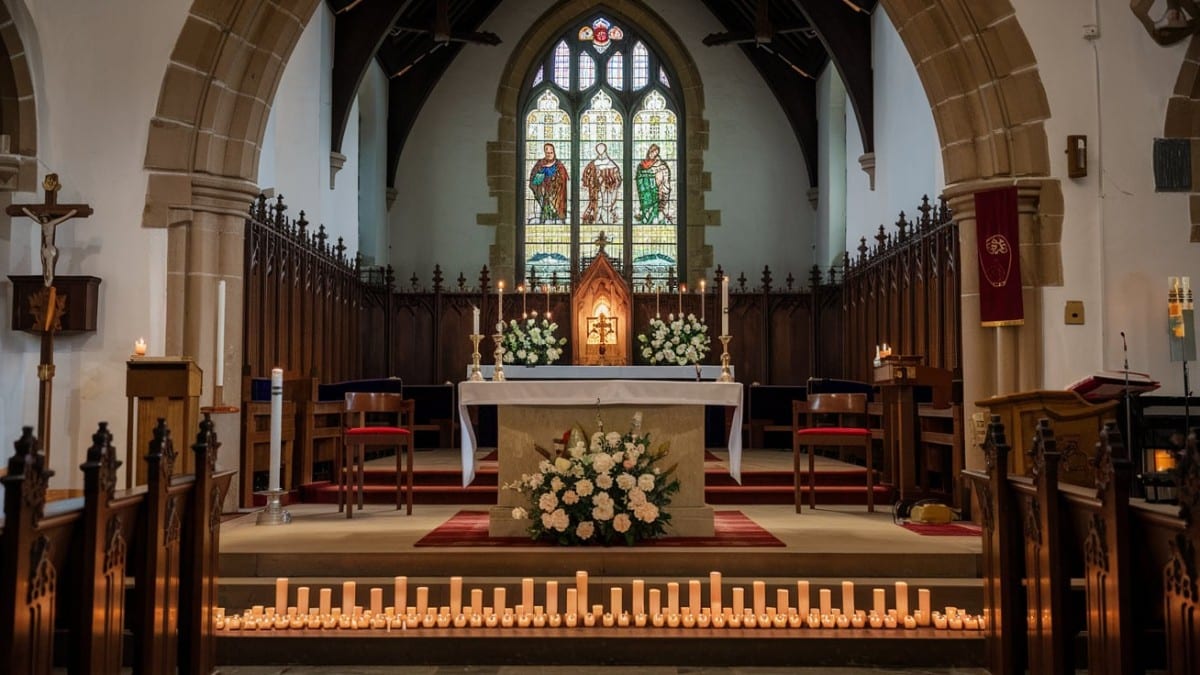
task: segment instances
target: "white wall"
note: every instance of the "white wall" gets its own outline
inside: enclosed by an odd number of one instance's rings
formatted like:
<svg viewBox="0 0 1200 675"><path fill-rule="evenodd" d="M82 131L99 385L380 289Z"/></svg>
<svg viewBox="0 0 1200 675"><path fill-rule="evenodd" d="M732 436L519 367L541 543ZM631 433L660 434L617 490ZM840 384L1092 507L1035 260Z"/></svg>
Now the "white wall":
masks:
<svg viewBox="0 0 1200 675"><path fill-rule="evenodd" d="M359 189L358 198L359 220L359 248L367 259L386 264L388 260L388 229L386 198L387 119L388 107L388 80L378 63L373 62L361 85L358 99L359 121Z"/></svg>
<svg viewBox="0 0 1200 675"><path fill-rule="evenodd" d="M815 232L814 259L824 270L835 263L840 266L842 254L846 249L847 171L846 139L847 129L847 99L844 85L836 69L830 65L825 68L817 83L819 198L814 228Z"/></svg>
<svg viewBox="0 0 1200 675"><path fill-rule="evenodd" d="M47 172L57 172L63 185L60 202L88 202L96 212L89 219L71 221L59 228L57 274L101 276L97 332L56 339L51 466L57 473L50 485L56 488L82 485L82 474L77 470L98 420L111 421L118 448L125 446L125 362L138 336L148 339L151 354L162 354L164 340L166 231L141 227L146 191L144 163L148 123L154 113L165 68L190 4L189 0L79 2L75 0L43 0L21 3L8 0L34 72L38 127L39 180ZM20 425L36 425L38 338L8 329L12 290L6 274L40 274L37 231L30 219L0 216L0 314L4 319L0 332L0 458L7 460ZM41 202L42 194L20 193L10 196L13 202Z"/></svg>
<svg viewBox="0 0 1200 675"><path fill-rule="evenodd" d="M712 172L712 190L707 195L706 208L721 210L721 226L707 229L707 241L713 246L714 260L735 276L740 272L757 281L764 264L770 266L776 279L781 280L790 272L803 279L812 263L811 250L813 212L804 195L809 185L799 146L780 107L746 57L735 47L705 47L700 42L706 33L724 30L714 17L691 0L656 0L652 8L680 35L693 56L703 81L710 142L705 158L705 170ZM447 278L455 278L461 270L472 280L488 259L488 249L494 238L493 228L476 225L476 214L496 211L495 200L488 196L484 160L487 142L496 138L497 118L494 103L502 69L527 28L548 6L543 2L506 2L486 21L485 28L501 35L506 42L496 48L469 46L462 51L432 93L408 139L397 175L398 198L391 210L392 261L401 279L415 273L427 280L435 263L440 264Z"/></svg>
<svg viewBox="0 0 1200 675"><path fill-rule="evenodd" d="M911 58L883 7L879 6L872 16L872 62L874 86L874 132L876 167L875 190L871 191L869 177L860 167L859 158L863 153L862 137L857 116L848 98L846 104L846 178L847 188L846 223L847 249L854 255L864 235L871 245L881 223L891 233L901 210L911 218L925 193L933 200L944 188L941 167L940 145L929 104Z"/></svg>

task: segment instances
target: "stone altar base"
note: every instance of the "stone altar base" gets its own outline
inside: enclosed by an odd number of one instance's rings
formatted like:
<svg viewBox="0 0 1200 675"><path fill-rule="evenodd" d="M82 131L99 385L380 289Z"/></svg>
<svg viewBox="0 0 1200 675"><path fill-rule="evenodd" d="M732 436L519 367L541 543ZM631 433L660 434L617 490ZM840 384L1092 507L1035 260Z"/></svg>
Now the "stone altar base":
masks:
<svg viewBox="0 0 1200 675"><path fill-rule="evenodd" d="M675 464L680 487L667 509L672 518L668 536L711 537L714 533L714 509L704 503L704 407L697 405L613 405L598 408L606 431L627 432L636 411L643 413L642 430L649 434L652 449L667 441L670 445L669 454L658 463L664 472ZM554 440L560 438L565 430L579 426L590 436L596 429L597 406L514 406L500 405L498 409L498 479L501 486L517 481L524 474L535 473L542 457L534 448L535 444L552 451ZM528 496L501 488L497 505L490 509L489 536L498 537L528 536L529 521L512 519L512 510L517 507L529 508Z"/></svg>

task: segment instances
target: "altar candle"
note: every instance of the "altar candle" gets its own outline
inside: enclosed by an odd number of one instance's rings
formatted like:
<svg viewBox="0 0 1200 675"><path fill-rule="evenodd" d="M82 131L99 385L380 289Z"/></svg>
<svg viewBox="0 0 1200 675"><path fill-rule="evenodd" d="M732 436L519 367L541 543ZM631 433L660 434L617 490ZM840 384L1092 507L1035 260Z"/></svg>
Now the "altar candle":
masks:
<svg viewBox="0 0 1200 675"><path fill-rule="evenodd" d="M744 612L744 589L741 587L735 587L732 591L732 605L733 614L740 617Z"/></svg>
<svg viewBox="0 0 1200 675"><path fill-rule="evenodd" d="M898 616L902 621L908 614L908 590L907 583L903 581L895 581L896 607Z"/></svg>
<svg viewBox="0 0 1200 675"><path fill-rule="evenodd" d="M662 613L661 608L661 589L650 589L649 594L649 614L652 616L658 615Z"/></svg>
<svg viewBox="0 0 1200 675"><path fill-rule="evenodd" d="M216 359L216 369L215 384L223 387L224 373L225 317L226 283L224 279L218 281L217 314Z"/></svg>
<svg viewBox="0 0 1200 675"><path fill-rule="evenodd" d="M558 581L547 581L545 595L545 609L547 614L554 615L558 613Z"/></svg>
<svg viewBox="0 0 1200 675"><path fill-rule="evenodd" d="M721 312L722 316L721 335L729 335L728 322L729 315L728 298L728 277L723 277L721 281Z"/></svg>
<svg viewBox="0 0 1200 675"><path fill-rule="evenodd" d="M886 613L886 606L885 589L881 588L875 588L873 591L873 611L880 616L884 616Z"/></svg>
<svg viewBox="0 0 1200 675"><path fill-rule="evenodd" d="M679 614L679 586L678 582L669 582L667 586L668 593L667 610L667 614Z"/></svg>
<svg viewBox="0 0 1200 675"><path fill-rule="evenodd" d="M298 614L303 615L307 615L310 611L309 600L310 591L309 587L299 587L297 591L297 606Z"/></svg>
<svg viewBox="0 0 1200 675"><path fill-rule="evenodd" d="M275 610L277 614L285 614L287 609L288 587L288 579L284 577L276 578L275 585Z"/></svg>
<svg viewBox="0 0 1200 675"><path fill-rule="evenodd" d="M476 335L480 334L480 312L479 308L473 306L473 330L472 334Z"/></svg>
<svg viewBox="0 0 1200 675"><path fill-rule="evenodd" d="M494 590L493 611L498 615L503 615L507 606L506 603L506 589L503 587L496 587Z"/></svg>
<svg viewBox="0 0 1200 675"><path fill-rule="evenodd" d="M681 283L678 287L678 296L679 312L678 316L682 319L683 318L682 305L682 299L683 295L686 291L686 285Z"/></svg>
<svg viewBox="0 0 1200 675"><path fill-rule="evenodd" d="M521 293L522 303L522 318L527 317L527 290L524 284L520 284L518 287L518 291Z"/></svg>
<svg viewBox="0 0 1200 675"><path fill-rule="evenodd" d="M566 588L566 614L579 614L580 606L578 602L578 592L577 588Z"/></svg>
<svg viewBox="0 0 1200 675"><path fill-rule="evenodd" d="M483 607L483 589L471 589L471 615L482 615Z"/></svg>
<svg viewBox="0 0 1200 675"><path fill-rule="evenodd" d="M610 588L610 612L615 616L621 616L623 608L622 595L622 588L618 586L615 586Z"/></svg>
<svg viewBox="0 0 1200 675"><path fill-rule="evenodd" d="M588 573L585 571L577 571L576 575L577 605L569 603L569 612L575 612L581 616L587 613L588 607Z"/></svg>
<svg viewBox="0 0 1200 675"><path fill-rule="evenodd" d="M274 367L271 372L270 434L269 439L269 489L273 491L280 491L281 455L282 414L283 394L283 369Z"/></svg>
<svg viewBox="0 0 1200 675"><path fill-rule="evenodd" d="M634 615L644 614L644 581L640 579L635 579L632 583L632 611Z"/></svg>
<svg viewBox="0 0 1200 675"><path fill-rule="evenodd" d="M809 614L810 606L810 595L809 582L805 580L797 581L797 613L802 617Z"/></svg>
<svg viewBox="0 0 1200 675"><path fill-rule="evenodd" d="M775 610L778 615L787 615L789 608L789 591L785 588L777 589L777 597Z"/></svg>
<svg viewBox="0 0 1200 675"><path fill-rule="evenodd" d="M405 614L407 606L407 576L396 576L394 579L394 604L397 614Z"/></svg>
<svg viewBox="0 0 1200 675"><path fill-rule="evenodd" d="M710 607L711 613L715 616L722 613L722 576L720 571L714 571L710 573Z"/></svg>
<svg viewBox="0 0 1200 675"><path fill-rule="evenodd" d="M502 332L503 322L503 294L504 282L499 280L497 287L498 309L498 332Z"/></svg>
<svg viewBox="0 0 1200 675"><path fill-rule="evenodd" d="M660 296L661 288L659 285L655 285L656 307L656 318L660 318Z"/></svg>
<svg viewBox="0 0 1200 675"><path fill-rule="evenodd" d="M422 586L417 587L417 614L422 616L426 614L428 609L428 599L429 591L428 587Z"/></svg>
<svg viewBox="0 0 1200 675"><path fill-rule="evenodd" d="M343 585L343 598L341 611L344 616L353 616L353 610L355 602L356 588L356 582L352 581L346 581Z"/></svg>
<svg viewBox="0 0 1200 675"><path fill-rule="evenodd" d="M832 590L825 588L819 589L819 602L820 614L823 616L831 614L831 598Z"/></svg>
<svg viewBox="0 0 1200 675"><path fill-rule="evenodd" d="M766 606L765 604L766 596L765 582L757 580L753 582L753 609L756 616L764 614Z"/></svg>
<svg viewBox="0 0 1200 675"><path fill-rule="evenodd" d="M531 613L534 605L534 578L522 578L522 605L524 613Z"/></svg>
<svg viewBox="0 0 1200 675"><path fill-rule="evenodd" d="M324 616L331 614L331 607L332 589L328 588L322 588L319 592L319 613Z"/></svg>
<svg viewBox="0 0 1200 675"><path fill-rule="evenodd" d="M706 303L705 288L705 280L701 279L699 283L700 306L701 310L701 322L703 322L705 318L705 307Z"/></svg>
<svg viewBox="0 0 1200 675"><path fill-rule="evenodd" d="M383 589L380 587L372 587L370 590L370 609L373 615L380 615L383 611Z"/></svg>
<svg viewBox="0 0 1200 675"><path fill-rule="evenodd" d="M843 597L841 610L845 615L854 616L854 584L850 581L843 581L842 584Z"/></svg>
<svg viewBox="0 0 1200 675"><path fill-rule="evenodd" d="M930 617L930 591L921 587L918 591L918 608L922 618L918 621L918 625L925 626L929 625Z"/></svg>
<svg viewBox="0 0 1200 675"><path fill-rule="evenodd" d="M546 298L546 316L548 320L550 316L550 288L548 284L543 284L543 288Z"/></svg>
<svg viewBox="0 0 1200 675"><path fill-rule="evenodd" d="M701 612L701 584L699 580L689 580L689 612L698 616Z"/></svg>
<svg viewBox="0 0 1200 675"><path fill-rule="evenodd" d="M462 576L452 576L450 579L450 609L452 616L456 616L462 613Z"/></svg>

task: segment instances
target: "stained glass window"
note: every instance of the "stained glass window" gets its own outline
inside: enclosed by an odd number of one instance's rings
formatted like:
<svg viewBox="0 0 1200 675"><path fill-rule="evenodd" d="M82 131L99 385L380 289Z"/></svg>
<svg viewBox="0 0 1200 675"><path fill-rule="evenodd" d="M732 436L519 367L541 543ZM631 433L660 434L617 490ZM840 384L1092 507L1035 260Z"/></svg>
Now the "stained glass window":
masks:
<svg viewBox="0 0 1200 675"><path fill-rule="evenodd" d="M518 274L527 279L534 271L542 281L555 273L564 284L596 255L595 241L602 231L607 239L606 252L626 277L642 282L648 274L659 283L679 274L683 228L680 167L684 166L680 104L670 88L670 65L660 59L651 44L638 37L636 30L598 14L568 29L533 69L529 89L522 93L525 119L521 134L518 179L521 183Z"/></svg>

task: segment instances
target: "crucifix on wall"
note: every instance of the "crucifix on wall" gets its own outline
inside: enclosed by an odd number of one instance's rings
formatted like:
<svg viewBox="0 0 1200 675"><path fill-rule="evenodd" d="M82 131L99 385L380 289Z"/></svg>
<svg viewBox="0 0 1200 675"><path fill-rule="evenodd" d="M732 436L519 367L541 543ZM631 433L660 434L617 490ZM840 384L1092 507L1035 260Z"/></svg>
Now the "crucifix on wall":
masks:
<svg viewBox="0 0 1200 675"><path fill-rule="evenodd" d="M43 183L45 197L42 204L13 204L7 207L6 212L9 216L30 218L39 224L41 230L40 255L42 266L43 287L30 298L30 306L36 313L41 335L41 358L38 368L39 390L38 419L38 433L46 458L49 463L52 385L55 369L53 357L53 344L54 334L66 309L67 297L61 297L54 285L57 258L56 235L58 226L73 218L86 218L94 212L88 204L58 204L57 193L61 187L57 174L46 174Z"/></svg>

